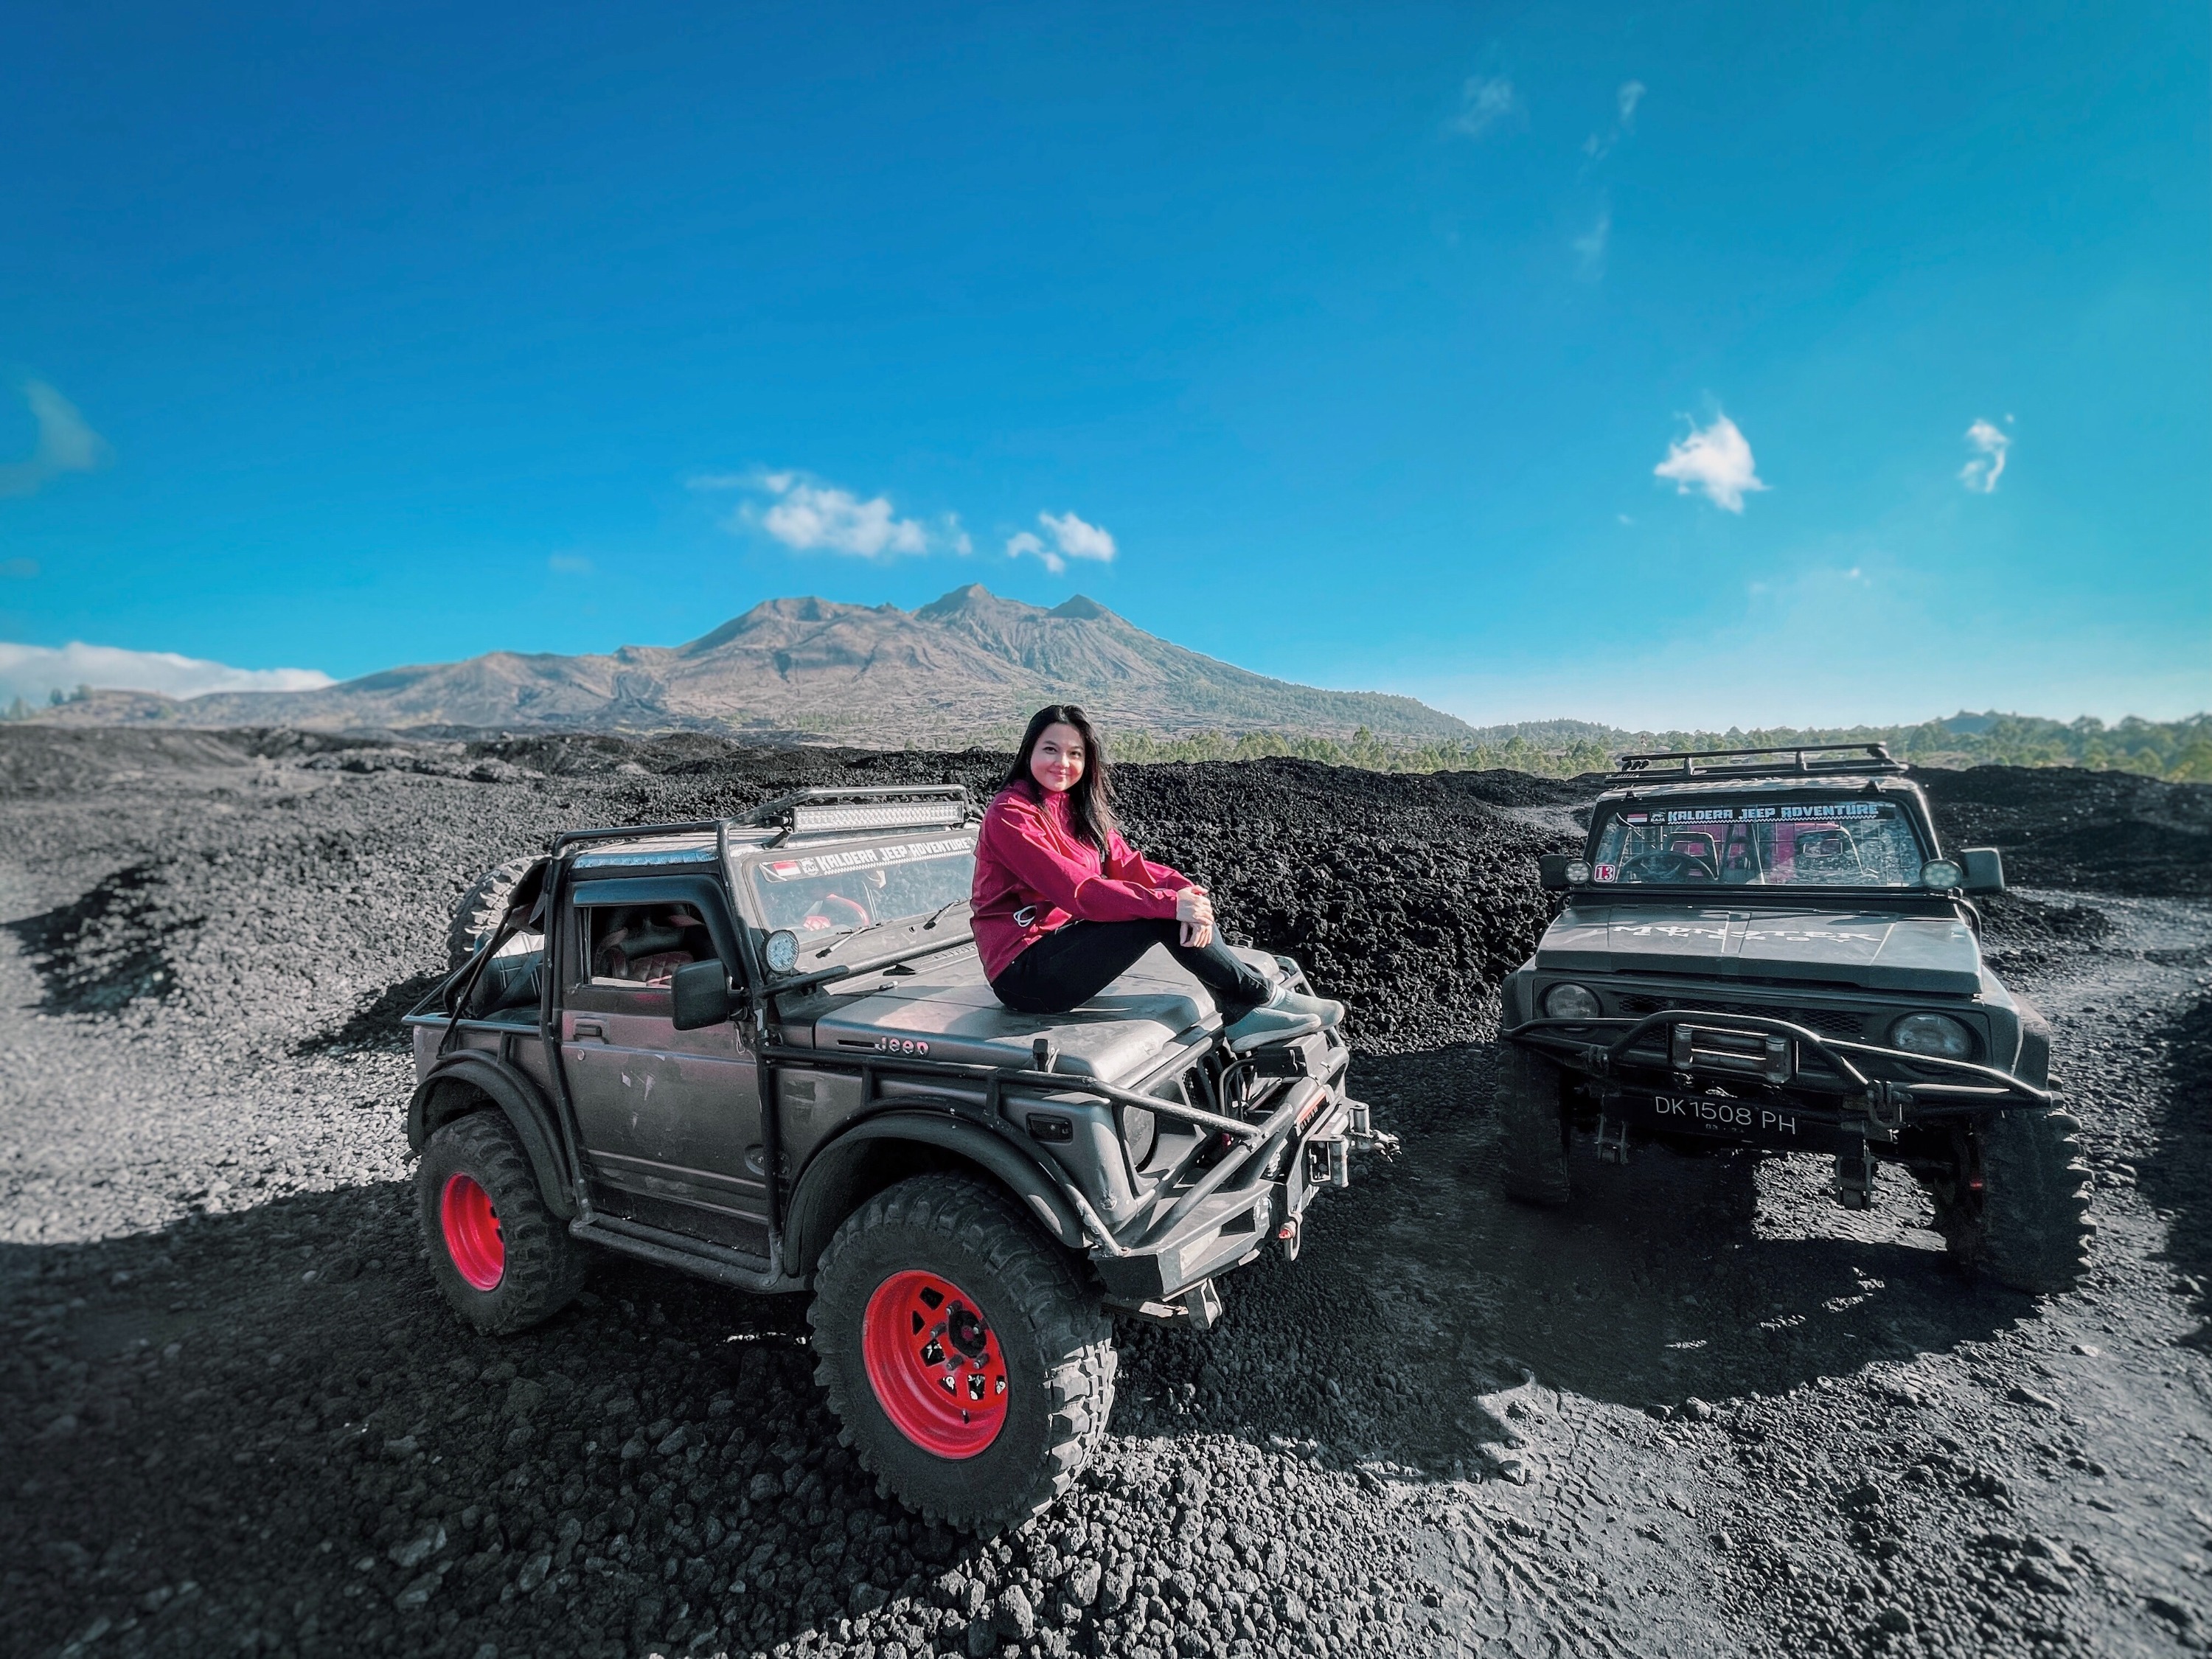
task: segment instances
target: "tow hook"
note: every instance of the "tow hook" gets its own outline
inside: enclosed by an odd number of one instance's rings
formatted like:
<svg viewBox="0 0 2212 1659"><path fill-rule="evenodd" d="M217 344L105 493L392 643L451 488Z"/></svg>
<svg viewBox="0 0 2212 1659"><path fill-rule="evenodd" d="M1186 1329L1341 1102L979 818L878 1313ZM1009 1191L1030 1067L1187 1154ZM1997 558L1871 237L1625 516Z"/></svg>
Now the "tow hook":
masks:
<svg viewBox="0 0 2212 1659"><path fill-rule="evenodd" d="M1865 1102L1869 1125L1869 1133L1887 1140L1894 1139L1896 1131L1905 1126L1916 1100L1908 1087L1878 1079L1871 1082Z"/></svg>
<svg viewBox="0 0 2212 1659"><path fill-rule="evenodd" d="M1282 1246L1284 1261L1287 1263L1295 1262L1298 1258L1302 1244L1302 1222L1300 1218L1294 1215L1286 1218L1277 1230L1276 1237Z"/></svg>
<svg viewBox="0 0 2212 1659"><path fill-rule="evenodd" d="M1400 1149L1400 1139L1393 1133L1374 1130L1371 1121L1371 1108L1369 1103L1347 1097L1346 1103L1349 1115L1347 1135L1350 1141L1358 1143L1364 1151L1377 1154L1387 1161L1395 1159ZM1336 1182L1343 1186L1346 1182Z"/></svg>
<svg viewBox="0 0 2212 1659"><path fill-rule="evenodd" d="M1223 1313L1223 1304L1211 1279L1207 1279L1187 1290L1179 1299L1194 1328L1200 1332L1210 1331L1219 1322Z"/></svg>
<svg viewBox="0 0 2212 1659"><path fill-rule="evenodd" d="M1626 1165L1629 1160L1628 1127L1626 1120L1613 1120L1601 1114L1599 1119L1596 1138L1596 1152L1600 1163Z"/></svg>

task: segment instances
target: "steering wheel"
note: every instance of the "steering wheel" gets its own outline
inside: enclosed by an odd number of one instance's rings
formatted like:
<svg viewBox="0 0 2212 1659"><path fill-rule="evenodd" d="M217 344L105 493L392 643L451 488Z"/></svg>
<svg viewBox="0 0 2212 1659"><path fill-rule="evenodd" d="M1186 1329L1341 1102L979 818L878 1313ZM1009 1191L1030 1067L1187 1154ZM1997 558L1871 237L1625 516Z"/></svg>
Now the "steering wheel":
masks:
<svg viewBox="0 0 2212 1659"><path fill-rule="evenodd" d="M1669 884L1713 882L1716 874L1700 860L1673 851L1656 851L1634 856L1624 862L1620 873L1623 881Z"/></svg>

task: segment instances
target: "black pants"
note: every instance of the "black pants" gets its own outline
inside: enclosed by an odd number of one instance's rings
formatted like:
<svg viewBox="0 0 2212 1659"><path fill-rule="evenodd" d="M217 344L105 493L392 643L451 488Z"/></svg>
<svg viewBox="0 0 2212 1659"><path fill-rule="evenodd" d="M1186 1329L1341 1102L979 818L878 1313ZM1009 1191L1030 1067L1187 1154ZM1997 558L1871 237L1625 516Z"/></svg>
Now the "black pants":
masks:
<svg viewBox="0 0 2212 1659"><path fill-rule="evenodd" d="M1072 921L1027 946L991 983L1000 1001L1018 1012L1037 1014L1065 1012L1095 997L1155 945L1165 945L1179 963L1212 992L1225 1019L1234 1020L1268 1000L1273 988L1268 981L1222 944L1219 934L1203 950L1181 945L1181 922L1170 919L1111 922Z"/></svg>

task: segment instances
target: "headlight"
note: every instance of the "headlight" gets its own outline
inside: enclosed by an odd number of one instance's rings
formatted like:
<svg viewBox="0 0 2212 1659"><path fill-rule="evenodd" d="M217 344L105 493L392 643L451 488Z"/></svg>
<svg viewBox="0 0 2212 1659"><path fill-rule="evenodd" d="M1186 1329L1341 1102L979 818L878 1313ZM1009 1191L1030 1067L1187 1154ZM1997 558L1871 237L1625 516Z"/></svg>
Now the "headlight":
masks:
<svg viewBox="0 0 2212 1659"><path fill-rule="evenodd" d="M771 933L764 942L763 957L769 970L779 974L790 972L796 966L799 948L799 940L794 933L787 930L780 930Z"/></svg>
<svg viewBox="0 0 2212 1659"><path fill-rule="evenodd" d="M1897 1048L1915 1054L1954 1060L1970 1060L1973 1051L1973 1040L1968 1029L1957 1020L1941 1014L1923 1012L1906 1015L1895 1021L1890 1030L1891 1042Z"/></svg>
<svg viewBox="0 0 2212 1659"><path fill-rule="evenodd" d="M1964 871L1959 864L1948 860L1936 860L1923 864L1922 873L1923 885L1929 889L1940 891L1957 889L1964 884Z"/></svg>
<svg viewBox="0 0 2212 1659"><path fill-rule="evenodd" d="M1598 998L1588 988L1569 982L1554 985L1545 992L1542 1000L1543 1009L1547 1017L1562 1019L1593 1019L1601 1017L1601 1009Z"/></svg>

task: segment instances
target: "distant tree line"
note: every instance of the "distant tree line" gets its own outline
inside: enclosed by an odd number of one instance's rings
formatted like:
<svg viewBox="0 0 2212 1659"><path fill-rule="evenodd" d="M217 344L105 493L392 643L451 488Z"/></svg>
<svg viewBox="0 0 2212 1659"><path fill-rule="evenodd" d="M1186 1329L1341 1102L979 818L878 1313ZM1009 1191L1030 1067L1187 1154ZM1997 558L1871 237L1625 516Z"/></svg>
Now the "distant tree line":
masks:
<svg viewBox="0 0 2212 1659"><path fill-rule="evenodd" d="M65 694L58 686L51 690L46 706L55 708L89 701L93 690L88 684L80 684L75 691ZM18 693L5 710L0 710L0 720L18 721L29 720L39 711L38 707L29 702Z"/></svg>
<svg viewBox="0 0 2212 1659"><path fill-rule="evenodd" d="M2177 781L2212 782L2212 714L2160 723L2130 717L2110 726L2091 716L2069 723L2027 716L1978 715L1905 726L1823 728L1732 728L1726 732L1632 732L1568 720L1480 728L1471 740L1411 744L1377 737L1364 729L1344 739L1266 732L1212 732L1170 738L1135 732L1115 734L1110 749L1115 758L1134 762L1253 759L1279 755L1391 772L1504 769L1559 778L1608 770L1623 752L1788 746L1802 744L1882 742L1894 757L1917 765L1954 769L1990 763L2123 770Z"/></svg>

